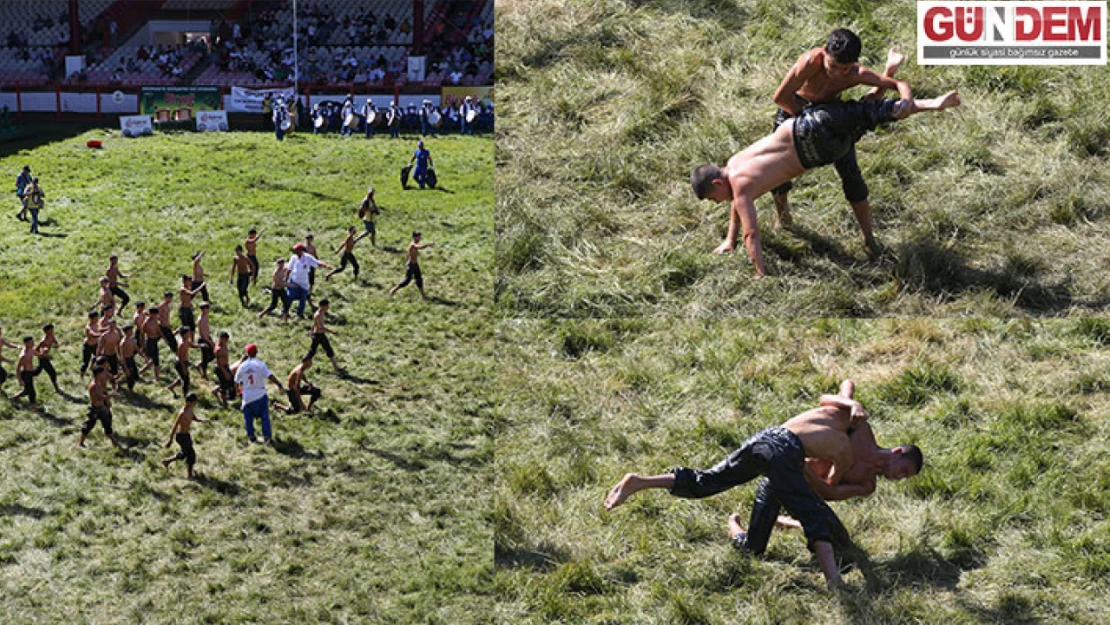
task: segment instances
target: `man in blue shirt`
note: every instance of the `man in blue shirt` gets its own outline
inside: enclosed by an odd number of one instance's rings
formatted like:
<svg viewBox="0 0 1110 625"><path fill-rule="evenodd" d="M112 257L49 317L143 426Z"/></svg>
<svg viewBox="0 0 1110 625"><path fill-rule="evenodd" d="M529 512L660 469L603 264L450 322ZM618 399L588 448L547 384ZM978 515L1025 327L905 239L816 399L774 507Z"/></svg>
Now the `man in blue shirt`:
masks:
<svg viewBox="0 0 1110 625"><path fill-rule="evenodd" d="M427 179L428 169L434 166L429 152L424 146L423 141L419 141L417 149L414 153L409 165L415 164L413 176L413 180L419 184L420 189L424 189Z"/></svg>
<svg viewBox="0 0 1110 625"><path fill-rule="evenodd" d="M27 211L26 203L24 201L24 190L30 185L32 177L30 167L25 165L16 179L16 193L22 205L21 209L17 214L17 219L27 221L26 215Z"/></svg>

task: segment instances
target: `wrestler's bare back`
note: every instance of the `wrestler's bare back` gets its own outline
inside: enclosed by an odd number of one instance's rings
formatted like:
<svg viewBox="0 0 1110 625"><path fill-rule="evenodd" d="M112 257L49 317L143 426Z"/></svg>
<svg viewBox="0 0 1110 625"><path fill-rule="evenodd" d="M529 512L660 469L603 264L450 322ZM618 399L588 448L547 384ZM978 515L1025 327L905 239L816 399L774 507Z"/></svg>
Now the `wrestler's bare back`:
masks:
<svg viewBox="0 0 1110 625"><path fill-rule="evenodd" d="M800 414L785 422L782 427L794 433L801 441L806 457L822 459L838 465L840 471L846 472L852 465L852 445L847 433L851 423L850 417L846 411L831 407L821 407Z"/></svg>
<svg viewBox="0 0 1110 625"><path fill-rule="evenodd" d="M753 200L774 188L802 174L805 170L799 159L793 143L794 123L784 123L773 133L764 137L729 159L727 167L729 181L735 198L743 197Z"/></svg>
<svg viewBox="0 0 1110 625"><path fill-rule="evenodd" d="M840 480L841 484L867 484L874 481L879 470L878 464L868 460L875 457L875 452L880 450L870 425L865 421L857 424L849 435L849 439L853 456L853 464ZM822 479L828 478L833 462L818 458L807 458L806 463L817 476Z"/></svg>

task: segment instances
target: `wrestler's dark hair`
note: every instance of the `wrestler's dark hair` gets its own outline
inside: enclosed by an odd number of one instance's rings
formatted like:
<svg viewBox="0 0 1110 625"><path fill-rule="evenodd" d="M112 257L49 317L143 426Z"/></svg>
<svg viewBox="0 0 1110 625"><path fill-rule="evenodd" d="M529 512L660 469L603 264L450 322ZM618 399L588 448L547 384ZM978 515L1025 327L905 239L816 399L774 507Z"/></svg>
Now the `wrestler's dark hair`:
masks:
<svg viewBox="0 0 1110 625"><path fill-rule="evenodd" d="M47 332L54 329L54 325L52 323L48 323L42 326L42 328L43 332Z"/></svg>
<svg viewBox="0 0 1110 625"><path fill-rule="evenodd" d="M902 445L902 455L913 461L915 468L915 475L920 473L923 466L923 454L918 446L910 444L908 445Z"/></svg>
<svg viewBox="0 0 1110 625"><path fill-rule="evenodd" d="M690 180L694 192L699 200L705 199L711 189L712 183L714 180L726 178L723 168L713 164L707 164L699 167L694 170L691 175Z"/></svg>
<svg viewBox="0 0 1110 625"><path fill-rule="evenodd" d="M825 49L831 54L838 63L845 64L852 64L858 61L862 46L860 39L855 33L847 29L841 28L835 30L829 35Z"/></svg>
<svg viewBox="0 0 1110 625"><path fill-rule="evenodd" d="M230 338L229 332L223 331L219 333L218 338L222 339L225 338Z"/></svg>
<svg viewBox="0 0 1110 625"><path fill-rule="evenodd" d="M136 308L143 308L146 306L145 301L137 301L135 305Z"/></svg>
<svg viewBox="0 0 1110 625"><path fill-rule="evenodd" d="M184 397L186 403L195 403L199 400L198 399L197 395L194 393L190 393Z"/></svg>

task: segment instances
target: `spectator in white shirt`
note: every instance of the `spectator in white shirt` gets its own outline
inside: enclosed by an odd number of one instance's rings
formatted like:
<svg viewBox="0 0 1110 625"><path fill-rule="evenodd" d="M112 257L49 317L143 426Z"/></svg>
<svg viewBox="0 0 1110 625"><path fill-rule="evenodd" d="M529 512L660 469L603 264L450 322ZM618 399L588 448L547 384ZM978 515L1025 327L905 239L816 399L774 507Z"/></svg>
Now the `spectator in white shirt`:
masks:
<svg viewBox="0 0 1110 625"><path fill-rule="evenodd" d="M269 416L269 402L266 386L267 381L273 381L281 390L285 390L279 379L273 375L265 364L257 358L258 349L255 344L248 344L245 348L246 356L236 367L234 380L241 393L245 427L249 440L257 442L253 423L256 418L261 420L263 443L271 443L272 434Z"/></svg>

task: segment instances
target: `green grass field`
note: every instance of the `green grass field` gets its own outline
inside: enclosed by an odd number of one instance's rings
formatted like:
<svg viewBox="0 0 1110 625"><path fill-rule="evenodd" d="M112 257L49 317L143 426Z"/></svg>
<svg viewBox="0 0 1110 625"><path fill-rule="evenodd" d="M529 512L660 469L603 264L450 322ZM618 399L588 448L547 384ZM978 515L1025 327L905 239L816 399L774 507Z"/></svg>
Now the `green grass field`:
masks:
<svg viewBox="0 0 1110 625"><path fill-rule="evenodd" d="M507 597L497 608L501 623L704 624L747 623L962 623L1103 623L1109 610L1110 539L1107 437L1110 433L1110 324L1103 320L793 321L771 319L712 322L643 320L505 321L498 326L500 399L512 410L497 432L495 503L496 585ZM608 489L627 472L662 473L676 466L708 467L759 430L806 410L847 376L857 381L857 396L867 408L880 446L914 442L924 450L925 470L911 480L880 483L869 498L831 504L867 557L845 577L849 591L829 593L797 530L775 530L766 556L756 559L735 551L727 541L726 517L735 510L748 520L755 483L701 501L681 500L660 491L640 493L611 513L601 508Z"/></svg>
<svg viewBox="0 0 1110 625"><path fill-rule="evenodd" d="M708 317L753 316L1068 316L1104 311L1108 303L1110 171L1110 70L1103 67L924 67L916 65L915 2L751 0L507 0L498 3L497 308L513 315ZM697 201L687 183L693 167L725 160L771 130L774 90L801 52L823 44L830 30L841 26L855 29L864 42L862 63L881 72L888 48L896 44L908 57L899 74L923 98L959 88L964 107L940 115L920 116L868 135L858 145L858 159L871 191L876 234L886 253L870 261L832 167L805 173L792 194L795 230L774 232L771 197L757 200L769 279L757 281L744 253L713 257L727 224L727 206Z"/></svg>
<svg viewBox="0 0 1110 625"><path fill-rule="evenodd" d="M441 138L428 141L442 186L436 191L401 190L397 172L415 148L415 136L399 141L295 135L281 144L267 133L175 134L128 140L115 131L97 130L4 155L0 170L13 176L30 163L47 195L42 238L28 235L11 196L0 219L5 261L0 269L0 320L6 337L15 341L52 321L64 346L56 360L65 396L54 394L45 375L36 379L44 411L0 403L0 623L475 623L491 611L492 533L487 519L492 403L481 393L493 371L491 309L493 282L493 144L490 138ZM382 209L376 250L365 240L355 249L364 273L357 284L349 270L318 286L316 296L332 299L330 325L341 334L332 339L347 374L337 376L320 356L310 378L325 390L317 409L306 415L274 417L275 443L271 448L247 443L239 411L220 409L203 383L199 414L215 422L195 425L199 480L188 482L181 462L164 471L159 463L178 403L162 385L142 384L137 401L115 400L115 428L128 449L114 452L98 427L85 451L74 447L88 398L78 370L84 314L96 299L96 283L111 252L119 253L133 299L157 300L165 289L176 289L194 251L207 250L213 304L212 329L229 331L237 355L247 341L260 344L261 357L282 380L308 347L307 323L254 318L269 297L254 289L250 311L242 311L228 279L232 250L251 226L265 229L258 249L266 279L274 261L307 232L313 232L322 258L332 263L346 225L359 225L354 209L371 183ZM412 287L387 300L387 289L404 275L403 251L414 228L436 245L422 254L428 301ZM104 140L104 150L86 149L88 139ZM10 378L5 393L18 390Z"/></svg>

